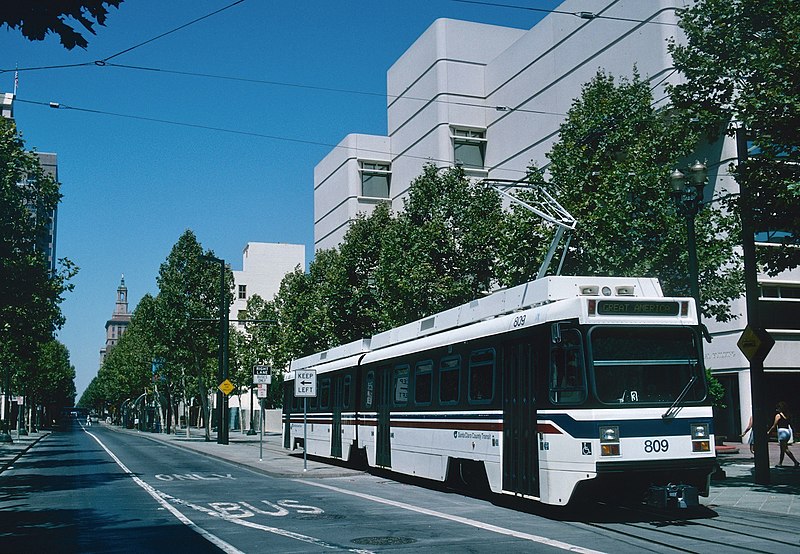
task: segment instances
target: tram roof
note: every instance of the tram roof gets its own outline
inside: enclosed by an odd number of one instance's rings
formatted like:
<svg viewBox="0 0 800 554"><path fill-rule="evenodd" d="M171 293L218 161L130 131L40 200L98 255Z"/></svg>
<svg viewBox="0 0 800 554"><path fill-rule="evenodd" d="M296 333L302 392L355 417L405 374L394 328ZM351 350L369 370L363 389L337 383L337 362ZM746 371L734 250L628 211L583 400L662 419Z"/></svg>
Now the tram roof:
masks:
<svg viewBox="0 0 800 554"><path fill-rule="evenodd" d="M497 291L489 295L367 338L342 345L291 361L290 370L302 369L374 351L422 337L465 326L525 309L583 296L607 298L662 298L663 294L659 281L653 278L559 276L549 276L514 287Z"/></svg>

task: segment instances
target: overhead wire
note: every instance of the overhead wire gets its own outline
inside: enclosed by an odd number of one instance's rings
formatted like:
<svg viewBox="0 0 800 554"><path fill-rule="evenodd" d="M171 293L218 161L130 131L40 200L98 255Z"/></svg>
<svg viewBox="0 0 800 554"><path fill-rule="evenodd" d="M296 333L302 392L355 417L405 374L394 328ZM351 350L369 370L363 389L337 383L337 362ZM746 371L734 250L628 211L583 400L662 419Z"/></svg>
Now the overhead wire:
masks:
<svg viewBox="0 0 800 554"><path fill-rule="evenodd" d="M16 102L47 107L59 110L66 110L129 119L218 132L268 139L272 140L333 148L349 148L349 146L305 139L301 139L277 135L193 123L108 111L67 105L56 102L46 102L29 100L17 98ZM447 164L451 164L452 160L444 160L426 156L417 156L404 154L403 157ZM368 153L392 156L390 152L359 147L359 151ZM521 173L526 172L515 170L509 170Z"/></svg>
<svg viewBox="0 0 800 554"><path fill-rule="evenodd" d="M573 16L589 20L599 19L639 23L658 24L672 26L677 26L677 24L672 22L648 21L622 17L598 14L594 12L586 11L573 12L563 10L549 9L498 3L476 0L450 0L450 1L459 3L521 10Z"/></svg>
<svg viewBox="0 0 800 554"><path fill-rule="evenodd" d="M24 70L55 69L95 65L113 67L124 69L244 82L360 95L458 105L505 111L540 114L564 117L566 113L505 106L494 106L460 101L424 98L373 92L259 79L211 74L115 63L110 63L109 60L185 28L244 2L246 0L237 0L232 3L166 32L97 61L59 66L46 66L20 69ZM52 102L47 103L17 99L21 102L77 111L153 122L263 138L274 140L337 148L344 146L329 143L205 125L85 108L74 107ZM585 12L578 13L470 0L451 0L457 2L490 6L521 9L557 14L578 15L585 19L619 19L608 16L596 15L587 18ZM452 160L440 160L427 157L410 155L403 152L400 156L450 164ZM365 152L393 156L390 152L360 149ZM655 85L653 90L676 71L674 70ZM619 18L625 21L641 23L648 22L627 18ZM550 163L538 169L543 172ZM509 170L520 173L527 173L527 171ZM0 73L7 71L0 69Z"/></svg>

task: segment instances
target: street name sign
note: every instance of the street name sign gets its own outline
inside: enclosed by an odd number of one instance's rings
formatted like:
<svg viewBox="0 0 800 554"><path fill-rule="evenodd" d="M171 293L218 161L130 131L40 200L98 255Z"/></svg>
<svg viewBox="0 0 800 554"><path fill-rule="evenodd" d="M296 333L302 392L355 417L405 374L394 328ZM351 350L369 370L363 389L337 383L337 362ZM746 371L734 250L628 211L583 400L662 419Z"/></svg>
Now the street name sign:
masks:
<svg viewBox="0 0 800 554"><path fill-rule="evenodd" d="M316 370L295 370L295 397L317 397L317 381Z"/></svg>
<svg viewBox="0 0 800 554"><path fill-rule="evenodd" d="M271 384L271 370L270 366L262 365L258 365L253 368L253 385L264 384Z"/></svg>

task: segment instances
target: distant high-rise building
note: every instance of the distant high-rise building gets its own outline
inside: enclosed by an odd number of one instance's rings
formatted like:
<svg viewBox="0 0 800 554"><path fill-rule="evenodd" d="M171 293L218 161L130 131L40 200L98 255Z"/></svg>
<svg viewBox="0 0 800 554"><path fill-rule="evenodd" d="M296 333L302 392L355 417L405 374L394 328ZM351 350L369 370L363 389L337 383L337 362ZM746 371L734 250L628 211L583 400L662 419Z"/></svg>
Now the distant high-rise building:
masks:
<svg viewBox="0 0 800 554"><path fill-rule="evenodd" d="M57 206L51 211L45 212L34 206L29 207L37 217L46 218L44 233L37 242L37 248L44 252L48 267L52 272L56 268L56 228ZM58 182L57 153L34 152L44 172ZM13 105L15 97L14 93L0 93L0 117L13 120L14 116ZM24 186L24 181L19 185Z"/></svg>
<svg viewBox="0 0 800 554"><path fill-rule="evenodd" d="M117 288L115 308L111 318L105 323L106 335L105 345L100 351L100 359L101 365L109 352L115 347L119 340L126 331L131 319L131 314L128 309L128 293L123 274L119 287Z"/></svg>

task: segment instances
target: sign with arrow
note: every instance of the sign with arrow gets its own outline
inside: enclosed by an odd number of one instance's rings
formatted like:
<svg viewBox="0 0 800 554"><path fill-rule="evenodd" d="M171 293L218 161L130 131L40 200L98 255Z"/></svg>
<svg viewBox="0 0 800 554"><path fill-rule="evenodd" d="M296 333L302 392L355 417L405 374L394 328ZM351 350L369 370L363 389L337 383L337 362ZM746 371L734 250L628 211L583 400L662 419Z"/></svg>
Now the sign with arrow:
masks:
<svg viewBox="0 0 800 554"><path fill-rule="evenodd" d="M317 397L317 379L316 370L295 370L295 388L294 392L296 397Z"/></svg>

